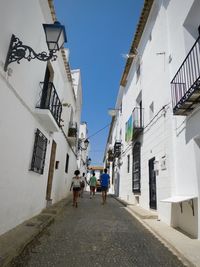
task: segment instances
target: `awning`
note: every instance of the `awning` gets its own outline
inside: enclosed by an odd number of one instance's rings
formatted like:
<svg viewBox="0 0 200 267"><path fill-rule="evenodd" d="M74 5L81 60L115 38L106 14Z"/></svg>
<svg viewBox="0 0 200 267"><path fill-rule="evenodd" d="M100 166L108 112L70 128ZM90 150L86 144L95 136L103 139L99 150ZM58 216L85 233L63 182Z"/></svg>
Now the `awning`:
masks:
<svg viewBox="0 0 200 267"><path fill-rule="evenodd" d="M197 198L197 196L193 196L195 195L191 196L173 196L166 199L161 200L161 202L172 203L179 203L181 210L181 214L183 211L183 209L182 202L187 201L189 202L187 203L191 206L193 215L194 217L194 204L193 199Z"/></svg>
<svg viewBox="0 0 200 267"><path fill-rule="evenodd" d="M174 196L161 200L161 202L176 203L178 203L190 200L198 197L196 196Z"/></svg>

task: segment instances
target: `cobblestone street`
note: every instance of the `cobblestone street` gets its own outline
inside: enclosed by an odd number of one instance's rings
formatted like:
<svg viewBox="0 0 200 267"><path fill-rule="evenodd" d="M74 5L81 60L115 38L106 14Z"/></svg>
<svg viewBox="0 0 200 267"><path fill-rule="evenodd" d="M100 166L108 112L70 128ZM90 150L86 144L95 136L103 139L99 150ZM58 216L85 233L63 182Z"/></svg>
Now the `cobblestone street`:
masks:
<svg viewBox="0 0 200 267"><path fill-rule="evenodd" d="M80 199L78 208L74 208L71 203L65 206L65 210L57 217L54 223L50 225L38 239L34 241L12 265L18 267L44 267L48 266L67 267L75 266L89 267L100 266L109 267L113 266L124 267L131 267L136 266L141 267L160 267L164 266L168 267L172 266L176 267L183 266L181 262L132 216L126 211L123 205L113 198L109 196L107 205L101 205L101 198L99 193L94 199L90 199L88 193L85 193L84 197Z"/></svg>

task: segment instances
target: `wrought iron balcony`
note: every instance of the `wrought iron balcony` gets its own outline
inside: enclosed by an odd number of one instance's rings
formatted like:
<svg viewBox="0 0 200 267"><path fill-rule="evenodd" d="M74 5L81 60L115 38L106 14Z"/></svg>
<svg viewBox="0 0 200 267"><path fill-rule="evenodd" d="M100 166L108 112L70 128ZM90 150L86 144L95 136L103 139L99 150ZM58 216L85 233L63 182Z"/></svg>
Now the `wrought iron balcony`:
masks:
<svg viewBox="0 0 200 267"><path fill-rule="evenodd" d="M57 92L52 82L41 82L40 84L42 87L41 95L37 105L36 106L37 110L36 111L40 119L49 131L58 131L60 126L62 110L62 105L57 93Z"/></svg>
<svg viewBox="0 0 200 267"><path fill-rule="evenodd" d="M78 133L77 135L78 131L77 124L76 122L71 122L73 121L69 122L68 135L68 140L72 146L76 146L76 145L78 141L77 136L78 138Z"/></svg>
<svg viewBox="0 0 200 267"><path fill-rule="evenodd" d="M108 152L108 157L107 158L108 162L112 162L114 159L114 154L112 150L108 150L107 154Z"/></svg>
<svg viewBox="0 0 200 267"><path fill-rule="evenodd" d="M143 117L144 111L143 111L144 109L139 107L135 107L133 110L132 116L133 122L133 138L142 131L144 127L144 122L143 124L144 120Z"/></svg>
<svg viewBox="0 0 200 267"><path fill-rule="evenodd" d="M175 76L171 82L172 99L173 111L174 115L183 115L187 116L189 114L199 105L200 101L200 35L189 52L187 56L178 70Z"/></svg>
<svg viewBox="0 0 200 267"><path fill-rule="evenodd" d="M119 157L121 154L121 142L120 141L116 141L114 145L114 157Z"/></svg>
<svg viewBox="0 0 200 267"><path fill-rule="evenodd" d="M75 122L69 122L68 137L76 138L77 136L77 123Z"/></svg>

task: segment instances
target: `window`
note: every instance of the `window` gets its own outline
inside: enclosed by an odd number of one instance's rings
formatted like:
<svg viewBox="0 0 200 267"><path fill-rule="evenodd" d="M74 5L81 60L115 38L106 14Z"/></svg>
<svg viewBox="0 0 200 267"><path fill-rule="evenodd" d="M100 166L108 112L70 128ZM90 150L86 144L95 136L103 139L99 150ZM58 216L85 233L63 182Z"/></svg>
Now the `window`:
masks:
<svg viewBox="0 0 200 267"><path fill-rule="evenodd" d="M42 133L39 129L37 129L35 135L35 139L33 153L31 165L31 170L40 174L43 174L45 162L46 151L47 145L47 139Z"/></svg>
<svg viewBox="0 0 200 267"><path fill-rule="evenodd" d="M127 173L131 172L130 171L130 155L128 155L127 158Z"/></svg>
<svg viewBox="0 0 200 267"><path fill-rule="evenodd" d="M65 173L68 173L69 159L69 155L67 153L66 158L65 171Z"/></svg>
<svg viewBox="0 0 200 267"><path fill-rule="evenodd" d="M59 169L59 161L56 161L55 164L55 169Z"/></svg>

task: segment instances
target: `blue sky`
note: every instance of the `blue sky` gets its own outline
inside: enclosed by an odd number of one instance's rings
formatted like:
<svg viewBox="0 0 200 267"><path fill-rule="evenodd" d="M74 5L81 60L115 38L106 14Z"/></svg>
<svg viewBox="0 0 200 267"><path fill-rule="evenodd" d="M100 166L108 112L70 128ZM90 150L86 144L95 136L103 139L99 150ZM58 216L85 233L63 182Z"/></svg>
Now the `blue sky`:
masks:
<svg viewBox="0 0 200 267"><path fill-rule="evenodd" d="M91 147L90 156L92 160L91 165L102 165L103 156L109 129L108 127L93 136L98 131L111 122L111 118L107 113L108 108L114 107L122 75L126 61L121 55L129 52L131 44L143 5L144 0L54 0L57 17L60 22L65 25L68 41L64 46L70 49L70 63L71 69L81 68L81 72L83 95L83 100L82 121L86 121L88 126Z"/></svg>

